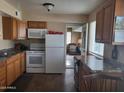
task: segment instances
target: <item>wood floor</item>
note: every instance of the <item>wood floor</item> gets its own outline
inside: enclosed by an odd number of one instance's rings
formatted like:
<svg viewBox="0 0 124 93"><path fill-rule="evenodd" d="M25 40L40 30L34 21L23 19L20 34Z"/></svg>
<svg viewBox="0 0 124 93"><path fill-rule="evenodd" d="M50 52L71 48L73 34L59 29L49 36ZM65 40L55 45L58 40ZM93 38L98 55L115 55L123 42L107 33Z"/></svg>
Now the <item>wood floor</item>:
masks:
<svg viewBox="0 0 124 93"><path fill-rule="evenodd" d="M72 55L67 55L66 58L66 68L70 69L74 69L74 56Z"/></svg>
<svg viewBox="0 0 124 93"><path fill-rule="evenodd" d="M24 92L22 91L29 92L75 92L76 90L74 86L74 73L73 71L75 70L71 69L66 69L65 74L25 74L21 77L15 82L14 82L12 86L16 86L16 89L11 90L7 90L5 91L18 92Z"/></svg>

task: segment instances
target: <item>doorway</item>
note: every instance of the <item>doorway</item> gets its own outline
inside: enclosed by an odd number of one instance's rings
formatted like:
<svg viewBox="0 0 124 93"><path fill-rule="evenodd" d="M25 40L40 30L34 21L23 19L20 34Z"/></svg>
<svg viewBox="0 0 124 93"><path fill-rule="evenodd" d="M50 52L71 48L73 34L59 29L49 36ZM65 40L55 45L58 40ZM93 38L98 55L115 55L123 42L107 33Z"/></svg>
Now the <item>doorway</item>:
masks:
<svg viewBox="0 0 124 93"><path fill-rule="evenodd" d="M77 55L81 55L81 50L83 38L82 39L83 35L82 33L83 29L83 24L68 24L66 27L66 69L73 69L74 67L74 56ZM76 52L78 51L76 50L78 45L80 46L79 50L80 48L80 52Z"/></svg>

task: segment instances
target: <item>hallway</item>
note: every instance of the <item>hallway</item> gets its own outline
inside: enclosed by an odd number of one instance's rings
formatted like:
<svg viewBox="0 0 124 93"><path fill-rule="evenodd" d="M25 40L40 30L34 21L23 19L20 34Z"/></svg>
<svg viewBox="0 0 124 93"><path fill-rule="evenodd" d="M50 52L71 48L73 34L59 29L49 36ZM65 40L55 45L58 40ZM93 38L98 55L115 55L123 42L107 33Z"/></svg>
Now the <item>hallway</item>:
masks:
<svg viewBox="0 0 124 93"><path fill-rule="evenodd" d="M32 91L37 92L74 92L76 91L74 85L74 73L73 69L66 69L65 74L26 74L26 73L15 82L14 82L12 86L16 86L16 89L14 90L8 90L6 91L17 92L34 92Z"/></svg>

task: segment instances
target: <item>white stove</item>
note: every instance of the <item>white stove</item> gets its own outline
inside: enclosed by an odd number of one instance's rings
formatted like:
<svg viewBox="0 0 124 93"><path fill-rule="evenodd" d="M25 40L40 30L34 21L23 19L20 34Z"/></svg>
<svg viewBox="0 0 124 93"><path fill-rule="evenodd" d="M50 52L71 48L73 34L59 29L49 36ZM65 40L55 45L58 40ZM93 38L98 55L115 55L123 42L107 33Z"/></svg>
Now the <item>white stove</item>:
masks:
<svg viewBox="0 0 124 93"><path fill-rule="evenodd" d="M30 45L30 51L27 51L26 54L26 72L29 73L44 73L45 71L45 48L44 44L34 43Z"/></svg>

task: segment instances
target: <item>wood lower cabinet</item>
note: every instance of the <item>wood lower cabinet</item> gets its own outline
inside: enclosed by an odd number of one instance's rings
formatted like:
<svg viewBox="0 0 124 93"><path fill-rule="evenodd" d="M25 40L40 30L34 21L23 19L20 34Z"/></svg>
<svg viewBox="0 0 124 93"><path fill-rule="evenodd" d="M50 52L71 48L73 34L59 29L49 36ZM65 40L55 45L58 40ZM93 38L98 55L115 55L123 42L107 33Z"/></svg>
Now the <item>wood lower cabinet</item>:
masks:
<svg viewBox="0 0 124 93"><path fill-rule="evenodd" d="M25 72L25 52L21 52L23 53L19 53L13 56L12 56L4 61L0 62L0 91L4 91L6 89L3 89L7 87L5 86L9 86L20 76Z"/></svg>
<svg viewBox="0 0 124 93"><path fill-rule="evenodd" d="M28 21L27 24L28 28L41 29L47 29L47 22L39 21Z"/></svg>
<svg viewBox="0 0 124 93"><path fill-rule="evenodd" d="M6 87L6 62L4 61L2 62L0 62L0 91L4 91L5 90L1 88Z"/></svg>
<svg viewBox="0 0 124 93"><path fill-rule="evenodd" d="M12 84L21 74L21 59L20 61L21 57L20 59L20 53L17 54L13 56L8 59L7 60L7 84L8 86Z"/></svg>
<svg viewBox="0 0 124 93"><path fill-rule="evenodd" d="M7 63L7 86L11 85L14 81L15 79L15 74L14 63L12 61L11 63ZM7 60L7 62L8 62L8 61Z"/></svg>
<svg viewBox="0 0 124 93"><path fill-rule="evenodd" d="M23 74L26 70L26 53L24 52L22 53L20 53L20 59L21 63L20 61L21 70L21 74Z"/></svg>
<svg viewBox="0 0 124 93"><path fill-rule="evenodd" d="M81 63L80 62L79 73L79 91L85 91L84 85L83 76L92 74L91 71L85 64Z"/></svg>
<svg viewBox="0 0 124 93"><path fill-rule="evenodd" d="M14 63L15 73L15 77L16 79L20 76L21 72L21 67L20 69L21 62L20 64L20 59L17 59Z"/></svg>
<svg viewBox="0 0 124 93"><path fill-rule="evenodd" d="M74 65L75 63L74 68L74 74L75 86L78 92L79 91L85 91L83 84L84 82L83 83L82 78L84 75L88 75L91 74L91 70L84 64L78 60L75 59Z"/></svg>

